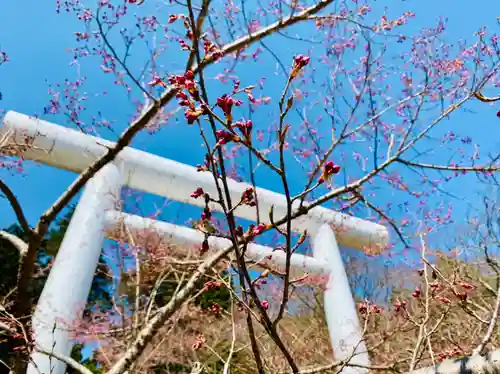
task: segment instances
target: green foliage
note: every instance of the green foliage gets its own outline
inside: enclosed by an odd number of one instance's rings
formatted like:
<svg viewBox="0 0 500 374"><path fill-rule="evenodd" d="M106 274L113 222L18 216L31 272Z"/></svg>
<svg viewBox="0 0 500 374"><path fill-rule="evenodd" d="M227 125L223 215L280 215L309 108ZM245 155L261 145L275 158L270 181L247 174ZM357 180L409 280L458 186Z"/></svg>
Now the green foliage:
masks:
<svg viewBox="0 0 500 374"><path fill-rule="evenodd" d="M8 300L8 296L12 294L15 289L17 278L18 268L20 257L18 249L7 240L0 237L0 299L4 300ZM46 259L47 257L45 249L46 241L44 241L38 253L36 273L41 274L32 279L29 291L32 296L34 306L36 304L40 295L47 277L46 272L43 271L47 263ZM9 363L15 348L24 345L24 341L17 339L13 339L7 335L0 335L0 360L6 363ZM12 225L4 230L5 231L16 236L27 243L27 235L19 225ZM6 369L5 365L0 365L0 369ZM9 304L4 305L8 308Z"/></svg>
<svg viewBox="0 0 500 374"><path fill-rule="evenodd" d="M83 359L82 351L84 347L82 343L74 345L71 353L71 357L83 365L93 373L100 374L104 372L103 368L99 367L99 363L92 357ZM78 371L68 366L66 373L69 374L78 374Z"/></svg>
<svg viewBox="0 0 500 374"><path fill-rule="evenodd" d="M17 248L4 238L0 238L0 297L5 297L14 289L17 279L18 266L20 257ZM30 291L34 299L34 304L37 301L46 279L46 275L44 271L40 271L41 275L37 276L31 283L31 287ZM42 270L46 267L47 262L46 258L47 258L46 250L47 240L44 240L38 253L37 262L37 270ZM27 242L28 238L25 232L18 224L9 226L5 231L16 236L26 242Z"/></svg>
<svg viewBox="0 0 500 374"><path fill-rule="evenodd" d="M205 350L198 352L198 358L204 365L204 370L203 372L211 374L223 374L224 362L216 355L212 353L212 351ZM157 365L152 368L154 374L191 373L191 367L182 363L172 362L167 363L162 363ZM213 347L214 351L218 352L221 357L228 357L231 346L231 341L224 341ZM231 360L232 363L231 372L235 374L239 373L238 367L238 363L244 356L238 352L233 352ZM246 357L246 361L248 361L248 357Z"/></svg>
<svg viewBox="0 0 500 374"><path fill-rule="evenodd" d="M0 296L4 297L10 291L14 288L16 283L19 259L19 251L13 246L6 239L0 238ZM19 226L13 225L3 231L5 231L22 238L23 234L22 230Z"/></svg>
<svg viewBox="0 0 500 374"><path fill-rule="evenodd" d="M231 304L231 292L227 287L223 285L224 286L209 289L198 296L195 300L195 304L204 309L209 309L212 305L217 304L219 305L221 309L228 310ZM222 278L226 284L231 284L231 276L227 273L222 274ZM199 287L200 291L204 285L209 279L205 278L200 282Z"/></svg>
<svg viewBox="0 0 500 374"><path fill-rule="evenodd" d="M216 355L211 352L212 351L205 350L206 357L200 353L200 359L205 365L206 372L212 374L223 374L224 362ZM214 351L218 352L221 357L227 358L230 352L231 348L231 340L226 340L221 342L213 347ZM240 362L242 364L243 355L238 352L233 352L231 359L231 373L236 374L239 372L238 367Z"/></svg>

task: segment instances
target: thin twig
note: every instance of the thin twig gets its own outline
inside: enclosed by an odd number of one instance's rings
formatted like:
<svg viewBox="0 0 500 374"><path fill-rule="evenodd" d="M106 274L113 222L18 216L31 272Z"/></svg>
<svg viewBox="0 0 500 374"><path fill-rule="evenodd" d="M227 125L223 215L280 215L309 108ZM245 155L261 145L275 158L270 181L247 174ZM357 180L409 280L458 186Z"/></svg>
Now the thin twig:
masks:
<svg viewBox="0 0 500 374"><path fill-rule="evenodd" d="M230 294L231 302L231 313L232 333L232 337L231 344L227 359L226 360L224 364L223 370L223 374L230 374L230 366L232 357L234 354L235 345L236 339L236 328L235 317L234 298L232 293Z"/></svg>
<svg viewBox="0 0 500 374"><path fill-rule="evenodd" d="M495 172L500 171L500 166L474 166L470 167L466 166L451 166L431 164L421 163L406 160L399 158L396 161L409 166L447 171L454 171L477 172Z"/></svg>
<svg viewBox="0 0 500 374"><path fill-rule="evenodd" d="M52 358L54 358L66 364L72 368L76 370L82 374L93 374L93 372L91 371L83 365L79 363L71 357L65 356L56 352L52 351L48 351L38 348L36 348L36 352L37 351L48 356Z"/></svg>
<svg viewBox="0 0 500 374"><path fill-rule="evenodd" d="M500 308L500 287L497 291L497 295L495 305L487 331L480 344L473 350L473 354L484 355L486 347L492 338L494 332L497 324Z"/></svg>
<svg viewBox="0 0 500 374"><path fill-rule="evenodd" d="M16 196L3 180L0 179L0 190L5 196L7 198L15 213L20 225L25 232L25 233L30 234L31 230L22 208Z"/></svg>
<svg viewBox="0 0 500 374"><path fill-rule="evenodd" d="M8 241L18 250L21 257L27 252L28 244L21 239L15 235L3 230L0 230L0 237Z"/></svg>

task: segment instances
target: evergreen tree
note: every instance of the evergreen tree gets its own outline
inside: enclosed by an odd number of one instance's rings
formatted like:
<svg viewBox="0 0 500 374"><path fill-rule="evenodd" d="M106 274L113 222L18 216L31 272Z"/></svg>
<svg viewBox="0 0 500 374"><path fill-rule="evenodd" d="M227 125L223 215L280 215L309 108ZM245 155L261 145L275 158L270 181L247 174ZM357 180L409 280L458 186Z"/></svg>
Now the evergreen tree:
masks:
<svg viewBox="0 0 500 374"><path fill-rule="evenodd" d="M30 293L33 300L33 306L37 303L49 273L47 266L56 255L76 207L71 207L61 219L57 220L54 227L48 233L44 239L37 253L36 274L31 283ZM8 301L9 294L13 293L17 280L17 275L20 256L17 248L7 239L0 237L0 300ZM102 254L94 277L84 315L93 309L98 308L103 311L112 308L111 285L108 275L109 271ZM0 360L8 364L11 355L15 347L24 343L17 341L8 335L0 336ZM96 362L91 359L83 360L82 351L84 345L78 344L73 347L72 356L93 371L98 372ZM8 233L14 235L27 243L28 236L19 225L15 224L4 230ZM0 364L0 374L9 372L5 365ZM68 373L74 373L72 369L68 368ZM8 309L8 302L6 308Z"/></svg>

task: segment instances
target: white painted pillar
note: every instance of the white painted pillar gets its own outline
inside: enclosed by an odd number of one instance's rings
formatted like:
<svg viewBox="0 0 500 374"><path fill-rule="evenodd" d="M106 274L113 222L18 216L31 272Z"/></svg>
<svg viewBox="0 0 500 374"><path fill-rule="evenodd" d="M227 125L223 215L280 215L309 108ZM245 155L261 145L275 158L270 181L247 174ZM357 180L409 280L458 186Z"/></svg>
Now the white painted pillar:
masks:
<svg viewBox="0 0 500 374"><path fill-rule="evenodd" d="M119 199L122 185L122 178L120 172L115 164L108 164L95 175L87 184L72 218L36 308L33 318L33 327L35 335L35 343L44 350L56 352L69 357L73 345L71 329L72 322L82 317L83 308L86 303L103 244L104 238L104 223L105 213L116 208L116 204ZM40 353L33 353L27 374L64 374L66 367L64 363Z"/></svg>
<svg viewBox="0 0 500 374"><path fill-rule="evenodd" d="M334 232L329 225L323 224L314 234L312 242L313 252L313 256L320 260L326 261L331 272L324 294L324 305L326 318L331 342L336 361L351 358L349 362L364 365L370 365L369 357L364 342L361 341L362 337L362 332L357 314L356 305L353 298L341 255ZM347 367L342 370L342 374L360 374L369 372L365 368ZM353 352L356 347L356 354L352 356Z"/></svg>

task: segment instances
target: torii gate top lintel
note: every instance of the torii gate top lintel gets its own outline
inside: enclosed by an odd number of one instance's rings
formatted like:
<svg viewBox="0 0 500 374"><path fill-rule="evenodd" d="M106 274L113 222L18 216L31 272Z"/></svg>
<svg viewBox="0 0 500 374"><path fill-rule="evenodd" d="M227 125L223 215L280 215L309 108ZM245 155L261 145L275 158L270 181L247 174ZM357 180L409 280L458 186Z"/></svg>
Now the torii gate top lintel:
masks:
<svg viewBox="0 0 500 374"><path fill-rule="evenodd" d="M38 161L59 168L79 173L82 172L107 151L107 147L113 147L114 143L39 119L15 112L10 111L5 115L3 128L0 128L0 135L10 131L17 144L25 144L28 137L31 146L23 148L22 156L28 159ZM124 183L132 188L181 202L202 207L205 202L189 197L190 193L199 187L213 196L217 195L212 173L198 172L195 167L132 148L126 147L118 156L116 162L123 169ZM313 208L306 216L293 220L292 229L301 233L304 229L313 230L325 223L330 224L336 232L336 238L341 246L357 249L376 248L383 249L388 245L388 229L381 225L321 207ZM274 205L275 218L285 217L286 213L286 199L284 195L262 188L256 188L260 207L260 222L267 222L269 209ZM237 201L249 184L227 179L233 201ZM256 209L248 206L241 206L234 211L237 216L253 221L257 220Z"/></svg>

